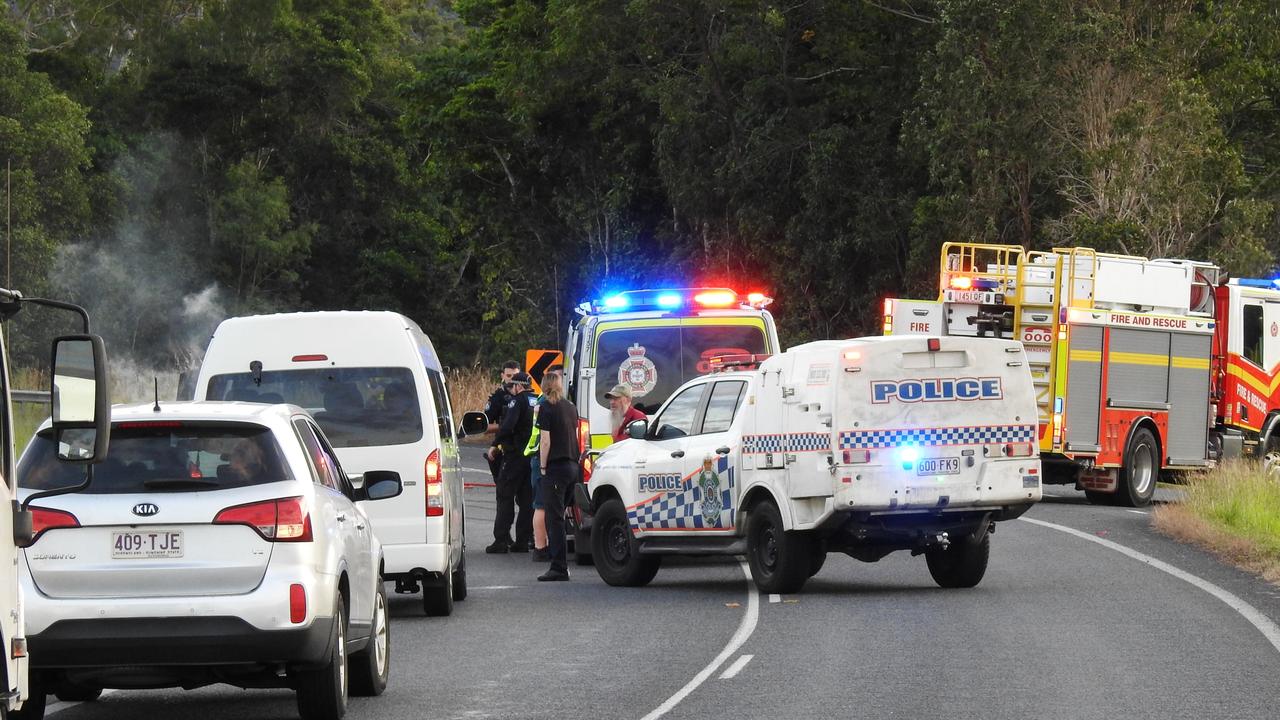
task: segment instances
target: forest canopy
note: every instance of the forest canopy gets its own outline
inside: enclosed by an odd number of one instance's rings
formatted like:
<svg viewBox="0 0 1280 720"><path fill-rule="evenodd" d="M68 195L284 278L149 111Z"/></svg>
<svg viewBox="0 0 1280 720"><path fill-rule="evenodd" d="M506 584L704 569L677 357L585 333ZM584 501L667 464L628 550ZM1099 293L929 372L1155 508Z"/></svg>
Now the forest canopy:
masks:
<svg viewBox="0 0 1280 720"><path fill-rule="evenodd" d="M577 303L621 287L720 284L771 293L784 343L875 332L880 297L931 295L941 242L973 240L1038 248L1084 244L1103 251L1217 261L1237 276L1271 273L1280 249L1276 204L1280 196L1280 10L1272 0L843 0L778 3L729 0L9 0L0 9L0 172L8 171L11 232L5 281L29 294L48 294L85 303L112 350L154 367L190 365L217 320L239 314L318 309L389 309L406 313L426 329L449 364L471 365L558 343ZM18 356L43 354L47 334L14 324Z"/></svg>

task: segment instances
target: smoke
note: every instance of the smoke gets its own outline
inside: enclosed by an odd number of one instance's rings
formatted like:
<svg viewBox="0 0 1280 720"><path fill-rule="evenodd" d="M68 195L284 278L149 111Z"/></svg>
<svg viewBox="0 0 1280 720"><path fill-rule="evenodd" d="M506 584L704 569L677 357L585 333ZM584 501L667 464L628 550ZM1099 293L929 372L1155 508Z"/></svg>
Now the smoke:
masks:
<svg viewBox="0 0 1280 720"><path fill-rule="evenodd" d="M215 278L208 237L207 216L198 173L191 166L181 140L171 135L152 135L119 160L113 173L120 182L122 208L116 225L109 233L60 247L50 277L57 296L81 304L89 311L95 333L102 335L106 343L112 381L112 402L150 401L155 397L154 380L159 379L161 400L175 399L180 375L197 367L212 331L225 316L224 295Z"/></svg>

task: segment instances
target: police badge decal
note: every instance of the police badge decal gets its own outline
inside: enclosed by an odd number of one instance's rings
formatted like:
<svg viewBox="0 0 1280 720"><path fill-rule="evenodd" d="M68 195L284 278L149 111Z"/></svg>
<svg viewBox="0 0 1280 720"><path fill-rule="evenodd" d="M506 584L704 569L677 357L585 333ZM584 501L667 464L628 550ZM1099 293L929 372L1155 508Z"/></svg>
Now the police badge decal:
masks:
<svg viewBox="0 0 1280 720"><path fill-rule="evenodd" d="M723 508L720 489L720 479L714 468L714 460L711 456L703 459L702 469L697 480L697 486L701 492L701 508L704 527L721 527L721 512Z"/></svg>
<svg viewBox="0 0 1280 720"><path fill-rule="evenodd" d="M633 398L639 398L650 392L656 386L657 378L656 367L650 359L645 357L646 349L638 343L634 343L628 350L628 358L620 365L618 373L618 383L626 386L631 389Z"/></svg>

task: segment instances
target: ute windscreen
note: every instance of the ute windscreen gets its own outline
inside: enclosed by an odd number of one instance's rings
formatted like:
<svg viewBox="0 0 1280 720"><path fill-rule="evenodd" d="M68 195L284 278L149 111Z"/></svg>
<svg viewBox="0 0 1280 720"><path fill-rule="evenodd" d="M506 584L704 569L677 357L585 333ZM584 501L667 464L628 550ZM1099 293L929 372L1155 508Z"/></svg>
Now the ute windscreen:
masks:
<svg viewBox="0 0 1280 720"><path fill-rule="evenodd" d="M206 399L268 403L291 403L307 409L312 413L335 448L382 446L415 443L423 437L423 428L418 399L411 371L407 368L330 368L262 372L258 381L250 372L218 375L210 379Z"/></svg>
<svg viewBox="0 0 1280 720"><path fill-rule="evenodd" d="M225 423L140 422L112 428L108 457L102 463L92 466L93 479L85 494L99 494L211 491L237 488L289 480L292 476L270 431L260 426ZM59 462L56 456L56 442L49 430L33 439L17 470L19 487L33 490L43 490L76 485L84 479L85 466Z"/></svg>
<svg viewBox="0 0 1280 720"><path fill-rule="evenodd" d="M725 355L762 354L766 351L763 326L755 324L733 325L691 325L675 327L605 329L599 335L595 361L597 370L596 401L607 408L608 400L603 396L616 384L623 384L632 389L634 406L649 415L657 411L675 389L688 380L711 372L711 358Z"/></svg>

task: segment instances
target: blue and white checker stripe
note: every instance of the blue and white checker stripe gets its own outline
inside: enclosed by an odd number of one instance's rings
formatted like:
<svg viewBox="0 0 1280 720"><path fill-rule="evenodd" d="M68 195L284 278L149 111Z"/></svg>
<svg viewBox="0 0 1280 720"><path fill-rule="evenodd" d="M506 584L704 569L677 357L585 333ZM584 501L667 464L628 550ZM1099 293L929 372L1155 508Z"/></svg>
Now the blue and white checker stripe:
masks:
<svg viewBox="0 0 1280 720"><path fill-rule="evenodd" d="M902 445L937 446L997 444L1027 442L1034 442L1036 430L1036 425L996 425L992 426L979 426L858 431L842 431L839 435L839 449L870 449L896 447Z"/></svg>
<svg viewBox="0 0 1280 720"><path fill-rule="evenodd" d="M720 492L721 510L718 526L706 523L702 511L702 491L695 481L686 479L684 490L678 493L667 493L653 500L628 509L628 516L632 527L640 530L661 529L708 529L717 527L725 529L733 529L734 509L732 503L735 480L733 468L729 467L727 458L721 457L716 465L723 484Z"/></svg>
<svg viewBox="0 0 1280 720"><path fill-rule="evenodd" d="M747 454L811 452L821 452L830 450L830 435L826 433L792 433L790 434L758 435L744 436L743 447L743 452Z"/></svg>

